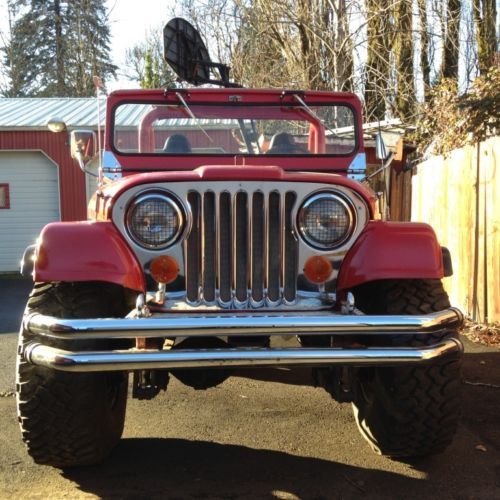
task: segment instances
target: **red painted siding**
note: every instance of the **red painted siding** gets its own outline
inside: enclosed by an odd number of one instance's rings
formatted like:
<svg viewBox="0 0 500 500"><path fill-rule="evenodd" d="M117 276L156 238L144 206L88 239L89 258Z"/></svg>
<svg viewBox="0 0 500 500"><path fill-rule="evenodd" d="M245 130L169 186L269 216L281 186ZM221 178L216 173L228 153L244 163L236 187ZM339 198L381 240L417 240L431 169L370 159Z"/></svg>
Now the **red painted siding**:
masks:
<svg viewBox="0 0 500 500"><path fill-rule="evenodd" d="M0 150L38 150L42 151L59 166L60 201L61 207L61 217L63 221L86 220L86 203L84 175L70 156L69 137L68 132L54 133L47 131L0 131Z"/></svg>

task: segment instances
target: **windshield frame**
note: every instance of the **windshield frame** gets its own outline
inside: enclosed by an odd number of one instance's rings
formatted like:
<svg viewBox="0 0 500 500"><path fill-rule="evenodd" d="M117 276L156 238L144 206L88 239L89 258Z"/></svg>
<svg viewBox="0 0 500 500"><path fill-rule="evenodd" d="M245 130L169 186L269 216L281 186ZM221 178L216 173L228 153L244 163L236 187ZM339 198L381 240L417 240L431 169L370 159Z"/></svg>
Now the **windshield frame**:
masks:
<svg viewBox="0 0 500 500"><path fill-rule="evenodd" d="M140 157L168 159L175 158L191 158L195 159L204 158L210 163L217 158L226 159L235 157L253 159L266 157L270 159L270 163L276 163L275 159L286 158L298 158L311 160L330 158L350 158L356 155L360 150L360 119L358 109L350 102L340 99L332 101L328 100L308 102L309 107L330 107L339 106L347 108L351 111L353 124L353 146L351 151L343 153L312 153L272 154L240 152L218 153L195 152L187 153L168 153L159 151L151 152L129 152L117 148L115 144L115 120L117 109L121 106L128 104L165 106L170 105L182 105L181 101L168 99L162 101L145 96L141 98L124 98L114 103L109 110L108 133L108 144L111 151L118 156L134 158ZM300 103L294 102L280 102L276 100L274 102L263 100L259 102L232 102L229 98L228 102L217 102L202 100L189 103L190 108L196 110L196 106L213 107L276 107L291 106L301 109Z"/></svg>

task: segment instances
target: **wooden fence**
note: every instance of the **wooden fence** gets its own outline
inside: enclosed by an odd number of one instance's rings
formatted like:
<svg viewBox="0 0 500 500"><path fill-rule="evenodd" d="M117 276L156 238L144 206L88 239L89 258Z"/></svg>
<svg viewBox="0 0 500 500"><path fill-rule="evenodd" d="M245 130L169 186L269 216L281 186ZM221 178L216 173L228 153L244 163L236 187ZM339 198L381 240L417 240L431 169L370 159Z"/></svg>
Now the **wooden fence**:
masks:
<svg viewBox="0 0 500 500"><path fill-rule="evenodd" d="M500 178L498 170L500 166L500 137L496 136L478 144L455 150L445 157L434 157L418 165L416 174L412 177L412 201L411 220L427 222L433 226L442 245L448 247L452 256L454 272L453 276L444 280L451 302L476 321L483 322L500 321Z"/></svg>

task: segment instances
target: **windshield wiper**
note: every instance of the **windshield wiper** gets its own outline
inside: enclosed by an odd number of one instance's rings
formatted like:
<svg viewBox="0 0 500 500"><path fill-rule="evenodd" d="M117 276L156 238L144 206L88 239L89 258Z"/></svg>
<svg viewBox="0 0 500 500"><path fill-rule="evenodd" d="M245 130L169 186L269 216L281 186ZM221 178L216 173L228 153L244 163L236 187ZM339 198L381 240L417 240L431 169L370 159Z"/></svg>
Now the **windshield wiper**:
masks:
<svg viewBox="0 0 500 500"><path fill-rule="evenodd" d="M195 124L204 134L210 141L211 143L215 142L213 140L203 127L202 127L197 118L189 107L188 105L182 96L180 92L175 92L175 94L187 111L188 113L195 123Z"/></svg>
<svg viewBox="0 0 500 500"><path fill-rule="evenodd" d="M315 119L321 124L336 137L339 137L338 134L325 123L322 118L317 115L304 101L301 97L296 94L293 94L293 97L300 103L302 108L311 116Z"/></svg>

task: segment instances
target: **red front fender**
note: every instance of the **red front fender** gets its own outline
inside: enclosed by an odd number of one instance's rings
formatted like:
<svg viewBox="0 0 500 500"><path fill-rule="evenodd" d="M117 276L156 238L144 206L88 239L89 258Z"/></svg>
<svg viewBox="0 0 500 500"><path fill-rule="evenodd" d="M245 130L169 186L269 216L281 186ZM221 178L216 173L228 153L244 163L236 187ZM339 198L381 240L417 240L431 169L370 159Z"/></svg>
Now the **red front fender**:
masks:
<svg viewBox="0 0 500 500"><path fill-rule="evenodd" d="M369 281L388 279L441 279L444 275L441 247L431 226L421 223L372 221L366 227L349 251L344 259L339 273L337 286L338 290L346 290Z"/></svg>
<svg viewBox="0 0 500 500"><path fill-rule="evenodd" d="M90 222L62 222L52 223L45 226L41 233L37 251L34 269L34 279L38 282L61 281L71 282L92 281L100 281L114 283L134 290L145 291L145 284L144 275L140 266L132 252L115 227L111 222Z"/></svg>

